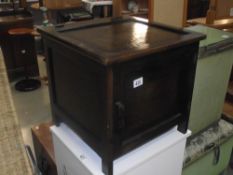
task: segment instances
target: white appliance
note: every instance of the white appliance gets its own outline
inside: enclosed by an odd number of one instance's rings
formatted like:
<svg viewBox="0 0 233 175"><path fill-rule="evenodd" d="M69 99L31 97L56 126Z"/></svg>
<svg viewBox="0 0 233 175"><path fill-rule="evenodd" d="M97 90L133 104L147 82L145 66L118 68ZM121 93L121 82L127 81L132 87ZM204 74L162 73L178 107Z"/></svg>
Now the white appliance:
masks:
<svg viewBox="0 0 233 175"><path fill-rule="evenodd" d="M180 133L174 126L174 128L150 141L142 146L115 160L113 164L113 175L118 175L181 175L182 169L183 159L186 141L187 137L191 135L191 132L189 131L185 134ZM53 140L55 155L56 162L58 171L58 175L104 175L101 168L101 159L88 145L84 143L80 137L64 124L61 124L59 127L53 126L51 128Z"/></svg>
<svg viewBox="0 0 233 175"><path fill-rule="evenodd" d="M93 10L94 6L104 6L111 5L113 4L112 0L101 0L97 1L93 0L82 0L83 4L85 9L91 13L93 13Z"/></svg>

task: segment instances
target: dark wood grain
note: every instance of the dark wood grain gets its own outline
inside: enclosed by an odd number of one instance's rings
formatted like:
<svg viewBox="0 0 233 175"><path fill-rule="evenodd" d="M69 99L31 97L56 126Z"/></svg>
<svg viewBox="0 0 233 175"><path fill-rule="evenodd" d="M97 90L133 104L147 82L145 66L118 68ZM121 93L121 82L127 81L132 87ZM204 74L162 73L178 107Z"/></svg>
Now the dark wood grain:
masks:
<svg viewBox="0 0 233 175"><path fill-rule="evenodd" d="M32 34L34 30L31 28L15 28L13 29L9 29L8 31L9 35L14 35L16 36L21 35L19 36L24 35L32 35Z"/></svg>
<svg viewBox="0 0 233 175"><path fill-rule="evenodd" d="M229 120L231 122L233 122L233 103L230 101L226 100L223 107L223 111L224 119Z"/></svg>
<svg viewBox="0 0 233 175"><path fill-rule="evenodd" d="M188 0L188 5L187 9L188 7L187 14L187 19L192 19L196 18L205 17L209 8L210 0Z"/></svg>
<svg viewBox="0 0 233 175"><path fill-rule="evenodd" d="M4 12L2 16L0 16L0 43L4 58L7 70L9 80L12 81L19 77L24 76L24 66L25 60L21 58L18 51L21 47L22 43L13 40L11 36L7 33L9 29L24 27L22 28L33 28L33 21L31 16L29 12L24 11L20 11L15 13L17 14L13 14L13 12ZM29 75L32 76L38 76L39 72L36 57L35 43L32 37L31 38L27 40L27 37L25 41L26 42L28 42L25 47L27 47L30 52L31 56L30 54L31 59L27 59L30 60L30 61L28 65L29 69Z"/></svg>
<svg viewBox="0 0 233 175"><path fill-rule="evenodd" d="M45 42L45 50L46 52L50 94L53 117L56 125L64 122L81 136L81 137L102 159L102 169L106 175L112 175L112 166L113 160L152 139L176 125L178 125L179 132L185 133L187 129L194 79L196 65L199 40L205 37L203 35L184 31L156 24L149 24L130 18L125 18L121 19L106 19L89 22L81 22L77 24L56 27L42 28L39 29ZM137 88L133 86L134 80L143 76L143 85Z"/></svg>
<svg viewBox="0 0 233 175"><path fill-rule="evenodd" d="M107 19L103 20L99 24L99 20L90 22L71 25L61 26L58 28L51 28L47 29L39 28L40 33L45 33L79 49L86 51L88 55L92 56L94 60L103 64L108 65L125 61L133 59L147 55L153 53L163 51L192 42L192 41L197 40L202 38L204 36L196 33L191 35L183 31L156 24L149 24L139 21L135 20L132 18L124 18L114 21Z"/></svg>
<svg viewBox="0 0 233 175"><path fill-rule="evenodd" d="M50 126L52 126L52 122L48 123L43 123L39 125L32 128L32 133L34 146L36 158L38 163L39 168L41 168L43 163L45 164L46 163L47 164L47 168L44 169L44 175L57 175L56 164L54 152L54 148L52 140L52 135L50 131Z"/></svg>

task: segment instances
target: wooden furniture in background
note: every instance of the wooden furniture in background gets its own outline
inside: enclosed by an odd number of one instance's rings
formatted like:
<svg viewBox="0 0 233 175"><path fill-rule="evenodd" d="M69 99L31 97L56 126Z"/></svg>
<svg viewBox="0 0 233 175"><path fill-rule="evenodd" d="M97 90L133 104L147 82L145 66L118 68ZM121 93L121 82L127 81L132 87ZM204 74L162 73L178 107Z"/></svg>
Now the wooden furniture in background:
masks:
<svg viewBox="0 0 233 175"><path fill-rule="evenodd" d="M37 60L37 56L35 50L34 30L35 29L29 28L14 28L7 31L10 36L10 38L14 44L14 50L12 50L16 59L18 60L22 60L22 62L24 69L24 79L23 79L19 81L15 84L15 89L19 91L25 92L32 91L38 89L41 85L40 81L36 79L31 78L29 68L30 64L34 64L35 62L36 69L39 70Z"/></svg>
<svg viewBox="0 0 233 175"><path fill-rule="evenodd" d="M210 0L209 10L207 11L206 20L206 24L214 24L215 20L218 20L232 18L233 14L232 15L231 10L233 7L233 0Z"/></svg>
<svg viewBox="0 0 233 175"><path fill-rule="evenodd" d="M196 18L205 17L208 9L209 9L209 6L210 0L187 0L187 19L192 19Z"/></svg>
<svg viewBox="0 0 233 175"><path fill-rule="evenodd" d="M27 11L23 10L24 11L17 11L14 13L11 11L1 12L0 15L0 43L4 58L4 59L6 66L9 80L12 81L17 78L22 76L24 72L24 60L20 58L20 53L19 51L13 52L13 50L19 48L20 42L16 42L12 40L8 33L8 30L14 28L19 28L23 27L28 28L33 28L33 22L31 14ZM36 59L32 59L28 65L29 69L29 76L38 76L39 74L38 65ZM30 41L32 40L29 40L27 46L30 51L31 57L35 57L36 53L35 46L36 45Z"/></svg>
<svg viewBox="0 0 233 175"><path fill-rule="evenodd" d="M187 21L186 23L187 19L188 5L188 0L184 0L183 5L183 16L182 23L182 27L186 27L187 25Z"/></svg>
<svg viewBox="0 0 233 175"><path fill-rule="evenodd" d="M184 27L186 22L187 16L187 10L188 0L165 0L167 1L161 0L153 0L154 5L153 6L153 21L161 23L172 26L179 27Z"/></svg>
<svg viewBox="0 0 233 175"><path fill-rule="evenodd" d="M19 6L22 8L26 8L27 6L27 0L19 0Z"/></svg>
<svg viewBox="0 0 233 175"><path fill-rule="evenodd" d="M80 7L82 2L80 1L82 0L39 0L39 4L40 6L44 6L50 10L55 10L66 9L71 8Z"/></svg>
<svg viewBox="0 0 233 175"><path fill-rule="evenodd" d="M213 24L216 17L216 5L215 7L216 3L216 0L210 0L209 8L206 15L206 24Z"/></svg>
<svg viewBox="0 0 233 175"><path fill-rule="evenodd" d="M230 19L222 19L216 20L212 23L214 24L207 24L206 22L206 18L198 18L196 19L188 20L188 23L191 25L195 25L199 24L208 26L214 28L221 29L219 30L228 29L226 30L233 28L233 19L229 18Z"/></svg>
<svg viewBox="0 0 233 175"><path fill-rule="evenodd" d="M113 2L113 17L121 17L122 13L121 15L121 8L122 4L121 0L112 0Z"/></svg>
<svg viewBox="0 0 233 175"><path fill-rule="evenodd" d="M216 6L215 4L216 10L216 19L219 19L232 18L231 10L233 7L233 0L215 0L216 2Z"/></svg>
<svg viewBox="0 0 233 175"><path fill-rule="evenodd" d="M54 150L52 139L52 136L50 130L50 126L53 124L51 123L45 123L41 124L32 128L32 134L35 152L36 160L39 168L43 175L57 175L57 170L55 161Z"/></svg>
<svg viewBox="0 0 233 175"><path fill-rule="evenodd" d="M82 7L82 3L81 0L39 0L39 2L37 3L32 4L31 7L33 11L41 11L40 7L43 7L41 6L48 8L46 9L47 13L47 17L50 23L57 24L59 22L58 19L58 15L59 11L65 10L69 10Z"/></svg>
<svg viewBox="0 0 233 175"><path fill-rule="evenodd" d="M229 102L230 101L225 101L223 108L223 114L225 115L225 119L226 118L232 122L233 122L233 103Z"/></svg>
<svg viewBox="0 0 233 175"><path fill-rule="evenodd" d="M233 0L210 0L209 8L207 12L206 17L201 18L197 18L189 20L187 22L192 25L200 24L205 25L216 28L220 29L224 29L233 28L233 19L232 17L231 10L233 7Z"/></svg>
<svg viewBox="0 0 233 175"><path fill-rule="evenodd" d="M84 9L90 13L94 18L97 17L97 18L102 17L111 17L112 15L112 5L114 3L110 0L102 0L98 1L86 0L82 0Z"/></svg>
<svg viewBox="0 0 233 175"><path fill-rule="evenodd" d="M130 0L113 0L113 17L119 17L124 15L128 15L132 16L141 17L148 19L150 22L153 21L153 16L154 0L135 0L138 6L139 7L138 12L134 13L128 10L128 4Z"/></svg>

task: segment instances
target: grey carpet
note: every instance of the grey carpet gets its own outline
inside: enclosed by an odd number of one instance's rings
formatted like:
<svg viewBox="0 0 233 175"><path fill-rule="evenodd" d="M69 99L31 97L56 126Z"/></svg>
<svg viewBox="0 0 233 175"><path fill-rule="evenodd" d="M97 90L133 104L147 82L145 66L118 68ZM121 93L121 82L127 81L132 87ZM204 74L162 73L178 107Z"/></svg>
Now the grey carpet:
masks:
<svg viewBox="0 0 233 175"><path fill-rule="evenodd" d="M11 92L10 91L10 86L7 77L6 71L2 54L0 49L0 175L31 175L32 173L28 159L23 145L23 141L22 136L14 106L12 100Z"/></svg>

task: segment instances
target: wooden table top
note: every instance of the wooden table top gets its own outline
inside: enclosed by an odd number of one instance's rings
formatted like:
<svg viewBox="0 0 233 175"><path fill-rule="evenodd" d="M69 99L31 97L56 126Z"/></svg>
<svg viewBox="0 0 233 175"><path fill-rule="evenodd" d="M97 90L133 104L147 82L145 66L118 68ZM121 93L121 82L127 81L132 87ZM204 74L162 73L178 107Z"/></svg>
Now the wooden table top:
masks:
<svg viewBox="0 0 233 175"><path fill-rule="evenodd" d="M34 30L35 29L29 28L13 28L15 29L11 29L7 32L11 35L16 35L14 36L19 35L32 35L32 34Z"/></svg>

